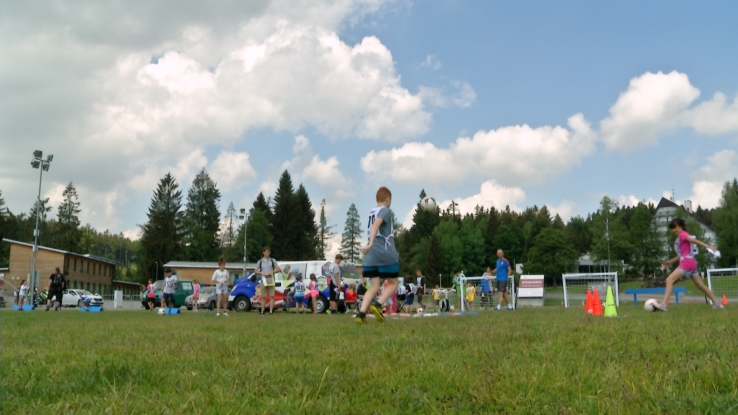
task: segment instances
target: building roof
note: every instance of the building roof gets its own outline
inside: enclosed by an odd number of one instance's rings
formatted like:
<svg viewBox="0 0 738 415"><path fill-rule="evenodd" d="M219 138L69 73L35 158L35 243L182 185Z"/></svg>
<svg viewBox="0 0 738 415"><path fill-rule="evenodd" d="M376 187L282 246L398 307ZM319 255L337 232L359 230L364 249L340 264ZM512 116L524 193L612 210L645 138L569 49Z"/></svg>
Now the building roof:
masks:
<svg viewBox="0 0 738 415"><path fill-rule="evenodd" d="M662 197L658 204L656 208L657 210L661 208L672 207L678 207L678 205L672 201L663 197Z"/></svg>
<svg viewBox="0 0 738 415"><path fill-rule="evenodd" d="M72 252L47 247L39 245L38 248L67 255L73 255L86 258L100 262L104 262L113 265L118 265L117 262L113 261L109 259L97 256L86 254L85 255ZM3 238L2 241L7 242L12 244L16 244L30 247L34 247L34 244Z"/></svg>
<svg viewBox="0 0 738 415"><path fill-rule="evenodd" d="M214 270L219 268L218 262L208 262L186 261L171 261L163 265L166 267L175 268L183 268L212 269ZM244 263L226 263L226 269L244 269ZM247 263L246 266L247 269L254 269L256 265L255 263Z"/></svg>
<svg viewBox="0 0 738 415"><path fill-rule="evenodd" d="M657 211L662 208L674 207L678 208L680 206L668 199L662 197L656 209ZM697 222L701 225L713 232L716 232L713 228L695 217L691 212L686 212L691 218L693 220Z"/></svg>

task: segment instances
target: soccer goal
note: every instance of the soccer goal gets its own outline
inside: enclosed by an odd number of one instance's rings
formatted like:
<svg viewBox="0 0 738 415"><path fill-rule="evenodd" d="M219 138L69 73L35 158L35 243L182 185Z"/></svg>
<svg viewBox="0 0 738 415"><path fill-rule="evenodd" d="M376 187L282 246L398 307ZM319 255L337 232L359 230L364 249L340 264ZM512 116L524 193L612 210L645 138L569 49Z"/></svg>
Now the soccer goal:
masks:
<svg viewBox="0 0 738 415"><path fill-rule="evenodd" d="M564 303L566 308L570 307L570 304L578 304L586 300L586 294L587 290L597 290L602 301L605 301L608 286L612 287L616 306L619 306L618 272L607 272L605 273L589 273L563 274Z"/></svg>
<svg viewBox="0 0 738 415"><path fill-rule="evenodd" d="M727 268L723 269L707 269L707 282L710 289L720 301L725 294L728 300L738 300L738 268Z"/></svg>
<svg viewBox="0 0 738 415"><path fill-rule="evenodd" d="M462 288L461 292L457 292L461 311L474 311L487 309L490 310L497 306L498 298L496 279L495 277L484 277L480 276L468 277L462 275L461 281ZM516 286L515 275L510 275L508 278L507 292L514 309L516 306ZM471 295L471 290L466 290L469 283L474 289L473 295Z"/></svg>

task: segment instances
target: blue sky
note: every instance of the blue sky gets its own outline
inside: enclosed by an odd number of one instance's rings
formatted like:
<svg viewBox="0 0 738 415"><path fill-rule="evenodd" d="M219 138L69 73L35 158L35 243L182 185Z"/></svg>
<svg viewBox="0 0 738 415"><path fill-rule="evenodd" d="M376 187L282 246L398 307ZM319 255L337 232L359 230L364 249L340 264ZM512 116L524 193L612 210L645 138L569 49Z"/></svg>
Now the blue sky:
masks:
<svg viewBox="0 0 738 415"><path fill-rule="evenodd" d="M330 221L342 228L349 203L368 211L377 185L387 185L394 191L393 208L401 219L409 217L422 187L440 202L460 201L462 208L546 205L566 218L591 212L605 193L625 204L658 199L667 192L705 207L717 206L721 183L738 175L738 104L738 58L733 52L738 33L733 20L738 8L733 2L534 2L337 0L321 2L224 2L218 11L195 5L169 15L167 8L141 4L52 8L41 13L31 4L4 5L1 35L7 58L0 65L0 86L5 90L1 123L0 188L11 212L27 211L34 202L36 174L26 161L36 147L55 154L54 165L44 181L44 195L58 202L64 184L73 181L80 190L83 222L136 237L158 178L171 170L186 190L195 172L205 166L223 188L221 208L249 206L260 189L271 195L281 172L287 167L296 182L304 182L315 203L327 198Z"/></svg>

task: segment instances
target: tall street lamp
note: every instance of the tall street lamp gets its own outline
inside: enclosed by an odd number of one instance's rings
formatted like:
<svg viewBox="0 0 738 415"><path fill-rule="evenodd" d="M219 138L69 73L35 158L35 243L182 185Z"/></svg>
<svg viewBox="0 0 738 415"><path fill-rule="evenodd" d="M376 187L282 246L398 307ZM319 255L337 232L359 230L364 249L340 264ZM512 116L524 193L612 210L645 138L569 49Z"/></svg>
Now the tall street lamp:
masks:
<svg viewBox="0 0 738 415"><path fill-rule="evenodd" d="M40 170L38 196L36 204L36 222L34 234L33 260L31 282L31 288L32 298L34 298L38 279L38 273L36 265L38 247L39 227L39 221L41 210L41 191L42 175L43 171L48 171L51 163L53 159L53 155L48 155L46 160L43 159L43 152L39 150L35 150L33 154L33 158L31 163L32 167Z"/></svg>
<svg viewBox="0 0 738 415"><path fill-rule="evenodd" d="M243 273L242 277L246 277L247 261L247 220L246 209L242 208L241 207L240 212L239 219L244 220L244 253L243 262L244 260L243 269Z"/></svg>

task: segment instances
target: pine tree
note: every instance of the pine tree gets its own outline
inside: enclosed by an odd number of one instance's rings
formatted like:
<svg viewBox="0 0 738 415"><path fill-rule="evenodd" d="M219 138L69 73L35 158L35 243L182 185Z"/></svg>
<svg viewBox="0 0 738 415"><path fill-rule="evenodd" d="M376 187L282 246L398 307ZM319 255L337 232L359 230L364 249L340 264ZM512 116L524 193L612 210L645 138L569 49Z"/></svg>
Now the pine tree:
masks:
<svg viewBox="0 0 738 415"><path fill-rule="evenodd" d="M77 191L72 182L70 182L63 192L63 201L58 208L56 236L57 234L56 244L58 248L69 251L78 252L79 247L80 235L79 229L80 221L77 215L80 213Z"/></svg>
<svg viewBox="0 0 738 415"><path fill-rule="evenodd" d="M196 176L188 192L183 224L184 228L184 248L181 254L182 260L209 261L216 261L219 254L219 246L218 235L220 227L220 219L219 202L221 194L216 185L204 168Z"/></svg>
<svg viewBox="0 0 738 415"><path fill-rule="evenodd" d="M274 200L274 211L272 219L272 235L275 236L272 248L272 256L284 260L294 260L300 257L303 229L298 218L300 214L300 208L298 202L289 173L285 170L280 178L279 185Z"/></svg>
<svg viewBox="0 0 738 415"><path fill-rule="evenodd" d="M440 208L436 207L435 211L427 211L420 208L420 202L418 202L413 218L413 224L410 229L411 235L411 243L414 245L420 242L423 238L429 238L435 228L440 222L439 212ZM427 195L423 189L420 194L420 201Z"/></svg>
<svg viewBox="0 0 738 415"><path fill-rule="evenodd" d="M315 222L315 212L304 185L300 184L296 193L296 197L299 210L299 213L296 219L299 220L301 232L300 237L299 251L297 259L302 260L307 260L318 259L317 251L318 239L318 228Z"/></svg>
<svg viewBox="0 0 738 415"><path fill-rule="evenodd" d="M322 198L321 205L320 216L318 230L318 252L320 259L326 259L326 252L328 248L328 243L334 235L331 231L336 225L328 225L325 210L326 201Z"/></svg>
<svg viewBox="0 0 738 415"><path fill-rule="evenodd" d="M225 217L225 227L221 238L221 247L225 248L232 247L235 242L237 234L234 222L237 216L235 208L233 202L231 202L227 210Z"/></svg>
<svg viewBox="0 0 738 415"><path fill-rule="evenodd" d="M49 198L40 200L36 200L32 206L28 220L28 225L27 229L30 231L29 236L31 243L34 239L33 232L35 229L35 222L38 221L38 227L39 233L38 240L38 244L44 246L53 246L53 235L52 228L47 221L48 214L52 211L52 207L49 204ZM37 211L39 215L37 219Z"/></svg>
<svg viewBox="0 0 738 415"><path fill-rule="evenodd" d="M158 277L163 276L163 265L176 257L180 253L183 232L182 227L182 195L178 185L171 174L167 173L161 180L152 198L148 213L148 222L142 228L141 246L143 253L141 260L141 276L143 280L156 277L158 268Z"/></svg>
<svg viewBox="0 0 738 415"><path fill-rule="evenodd" d="M731 182L725 182L723 189L719 207L715 210L713 218L713 223L717 232L717 245L721 252L721 258L717 259L720 267L734 267L738 260L738 180L735 179Z"/></svg>
<svg viewBox="0 0 738 415"><path fill-rule="evenodd" d="M341 243L341 252L345 259L352 262L356 262L360 258L361 244L361 225L358 211L353 203L352 203L348 209L347 216Z"/></svg>
<svg viewBox="0 0 738 415"><path fill-rule="evenodd" d="M260 192L254 202L252 210L257 209L262 211L269 222L271 223L272 219L273 213L271 206L271 198L265 198L262 192Z"/></svg>

